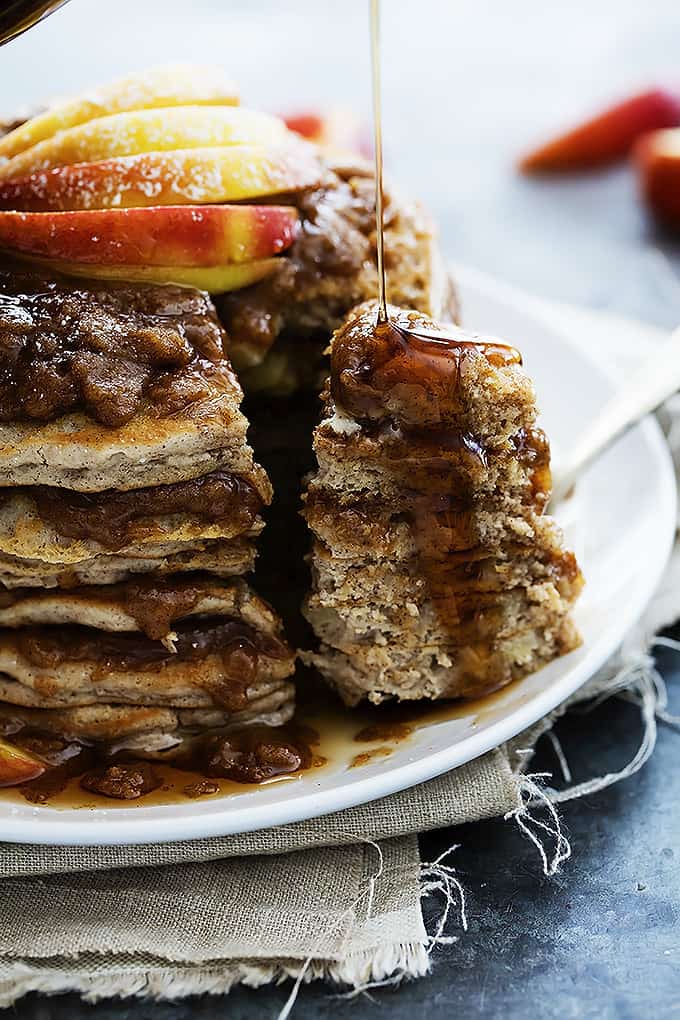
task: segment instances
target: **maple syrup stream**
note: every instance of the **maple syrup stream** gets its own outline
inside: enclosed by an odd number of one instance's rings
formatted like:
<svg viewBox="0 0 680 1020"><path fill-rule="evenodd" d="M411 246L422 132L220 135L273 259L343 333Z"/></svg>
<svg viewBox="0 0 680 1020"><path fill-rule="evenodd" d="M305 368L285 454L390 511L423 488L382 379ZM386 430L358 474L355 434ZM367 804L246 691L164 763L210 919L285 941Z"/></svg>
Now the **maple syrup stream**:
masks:
<svg viewBox="0 0 680 1020"><path fill-rule="evenodd" d="M375 169L375 192L378 284L379 292L377 325L387 323L388 317L386 299L386 277L384 257L383 170L382 129L380 50L380 0L370 0L370 26L374 131Z"/></svg>

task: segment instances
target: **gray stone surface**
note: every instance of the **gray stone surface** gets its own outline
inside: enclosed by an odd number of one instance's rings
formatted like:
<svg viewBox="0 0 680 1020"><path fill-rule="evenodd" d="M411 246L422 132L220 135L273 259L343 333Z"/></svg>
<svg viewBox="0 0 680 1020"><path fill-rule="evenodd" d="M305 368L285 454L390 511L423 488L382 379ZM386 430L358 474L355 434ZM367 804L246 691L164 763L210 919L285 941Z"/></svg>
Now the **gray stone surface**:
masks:
<svg viewBox="0 0 680 1020"><path fill-rule="evenodd" d="M680 15L677 0L573 0L569 5L519 0L510 3L386 0L384 5L386 121L389 170L434 207L448 254L547 296L638 316L670 327L680 321L680 291L672 275L680 269L677 243L651 229L635 199L635 181L628 169L574 179L526 181L513 174L512 160L527 144L604 97L651 80L676 76ZM457 944L436 953L432 976L404 987L345 1004L322 987L303 988L295 1014L302 1017L411 1017L590 1018L620 1020L680 1016L680 769L680 737L662 728L656 754L641 773L617 787L562 809L574 852L558 879L542 879L535 849L508 823L494 821L424 838L423 855L431 859L453 842L461 844L454 859L469 895L470 931ZM172 35L171 55L197 57L200 45L213 60L222 44L218 32L201 33L199 18L224 25L224 52L252 100L281 108L333 101L368 107L364 0L320 4L305 0L218 3L198 0L187 6L150 0L143 17L162 19L161 34L134 32L125 51L126 67L162 59L158 50ZM225 1000L195 1000L175 1005L116 1003L87 1008L72 997L23 1000L12 1013L20 1020L184 1020L190 1017L273 1018L286 999L286 990L238 990ZM559 730L577 778L616 767L627 759L640 733L632 706L612 703L592 715L563 721ZM121 0L106 48L100 44L79 55L83 81L115 66L132 0ZM94 8L79 0L49 22L51 37L72 48L76 13L88 32ZM0 55L0 79L28 77L19 43ZM678 686L678 654L664 652L660 661L668 681ZM77 72L62 60L55 72L59 89ZM252 60L246 43L260 40L266 58ZM542 749L538 766L556 769L549 747ZM35 46L49 53L45 25ZM187 19L183 49L180 13Z"/></svg>

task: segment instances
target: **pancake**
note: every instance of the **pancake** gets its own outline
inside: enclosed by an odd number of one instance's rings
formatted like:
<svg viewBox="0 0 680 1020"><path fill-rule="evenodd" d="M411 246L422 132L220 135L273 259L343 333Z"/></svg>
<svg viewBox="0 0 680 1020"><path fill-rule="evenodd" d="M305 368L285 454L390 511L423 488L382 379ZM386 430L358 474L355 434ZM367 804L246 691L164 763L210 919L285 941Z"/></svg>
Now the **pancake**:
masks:
<svg viewBox="0 0 680 1020"><path fill-rule="evenodd" d="M108 284L48 277L9 263L0 267L0 486L48 485L90 492L114 488L123 490L180 482L222 468L246 474L252 467L252 454L245 442L247 423L239 409L242 393L225 352L226 338L207 294L175 286Z"/></svg>
<svg viewBox="0 0 680 1020"><path fill-rule="evenodd" d="M313 440L319 469L308 479L304 515L312 534L312 585L304 611L318 638L318 647L304 655L350 705L362 700L474 697L521 677L577 646L580 640L569 613L584 583L575 558L564 546L561 530L544 512L550 497L549 443L537 424L535 394L517 352L496 340L472 337L451 326L444 333L429 317L392 307L388 325L376 326L376 305L360 306L334 336L323 418Z"/></svg>
<svg viewBox="0 0 680 1020"><path fill-rule="evenodd" d="M78 577L95 581L100 569L108 564L114 574L128 563L132 573L137 562L143 570L144 560L160 561L172 552L187 553L215 540L254 539L264 527L260 512L271 500L271 487L264 471L255 465L244 476L219 471L184 482L123 492L108 490L101 493L82 493L46 486L0 489L0 581L17 584L16 577L35 575L37 583L49 584L52 577L67 577L70 570ZM227 572L236 573L249 568L252 558L242 542L231 550L245 552ZM222 543L226 553L230 544Z"/></svg>
<svg viewBox="0 0 680 1020"><path fill-rule="evenodd" d="M100 585L115 584L142 575L166 576L172 574L202 571L211 573L219 577L229 577L247 573L255 567L256 547L251 539L241 537L229 540L218 540L203 539L191 542L161 542L129 549L124 553L104 553L84 560L63 564L13 557L0 553L0 584L9 590L19 587L71 588L81 585Z"/></svg>
<svg viewBox="0 0 680 1020"><path fill-rule="evenodd" d="M24 424L0 425L0 486L48 485L64 487L86 492L115 488L123 491L153 485L170 484L194 478L219 468L238 473L249 471L252 462L245 441L247 424L240 413L229 410L227 396L222 395L212 402L207 401L185 409L172 418L159 419L150 414L142 414L129 424L118 428L102 426L81 415L74 415L40 426Z"/></svg>
<svg viewBox="0 0 680 1020"><path fill-rule="evenodd" d="M217 708L231 712L246 710L251 699L258 700L273 693L294 671L294 656L281 637L280 624L273 611L240 580L220 583L209 577L194 576L61 591L34 589L5 592L0 609L0 700L19 706L51 709L113 703L194 708Z"/></svg>
<svg viewBox="0 0 680 1020"><path fill-rule="evenodd" d="M123 750L134 752L136 757L171 759L189 750L193 741L205 733L252 725L281 726L291 718L294 710L294 686L290 683L283 683L261 698L252 700L246 709L232 713L219 709L180 709L103 704L75 708L57 709L26 708L12 705L0 706L0 733L12 734L24 727L63 739L99 745L112 753Z"/></svg>
<svg viewBox="0 0 680 1020"><path fill-rule="evenodd" d="M0 700L6 705L52 709L88 706L113 703L145 707L200 708L219 708L231 714L247 710L250 703L271 695L280 689L290 670L261 656L258 680L243 685L240 678L225 677L224 655L205 656L196 664L190 666L169 655L146 668L112 669L109 663L94 655L84 663L60 665L57 675L54 670L39 669L18 650L20 641L3 639L0 643Z"/></svg>
<svg viewBox="0 0 680 1020"><path fill-rule="evenodd" d="M111 632L137 631L155 640L167 640L176 621L198 616L215 615L234 616L272 636L277 634L279 625L275 613L244 581L236 579L223 583L208 576L196 575L187 577L159 579L151 578L117 584L58 591L38 589L21 589L0 593L0 628L15 628L32 625L79 624Z"/></svg>

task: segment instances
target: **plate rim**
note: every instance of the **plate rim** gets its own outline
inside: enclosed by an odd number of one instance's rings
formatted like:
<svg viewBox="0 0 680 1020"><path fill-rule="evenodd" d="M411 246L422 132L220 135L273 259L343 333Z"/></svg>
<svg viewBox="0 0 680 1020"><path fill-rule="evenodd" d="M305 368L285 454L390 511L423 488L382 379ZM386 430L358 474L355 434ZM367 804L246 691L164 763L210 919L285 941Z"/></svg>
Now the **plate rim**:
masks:
<svg viewBox="0 0 680 1020"><path fill-rule="evenodd" d="M645 575L646 584L637 586L620 614L621 624L614 633L609 629L593 643L565 682L550 684L522 706L496 720L480 733L470 735L438 751L431 752L381 773L379 777L369 776L331 791L302 790L294 818L290 817L290 800L243 806L240 811L224 812L222 798L205 804L206 812L177 817L135 818L134 809L126 816L121 808L76 809L81 819L66 810L35 807L26 815L1 817L0 844L59 846L114 846L170 843L194 839L238 835L282 825L304 822L377 800L428 781L480 757L515 736L559 706L592 677L621 644L623 635L639 620L658 585L671 552L676 531L677 489L672 457L659 423L651 415L635 427L654 457L662 494L659 526L665 537L654 546L654 559ZM614 382L617 373L572 338L549 314L540 299L468 267L457 266L456 278L482 295L499 300L539 320L572 349L591 362L603 376ZM100 830L97 823L105 818L112 831ZM474 739L475 753L470 754L469 744Z"/></svg>

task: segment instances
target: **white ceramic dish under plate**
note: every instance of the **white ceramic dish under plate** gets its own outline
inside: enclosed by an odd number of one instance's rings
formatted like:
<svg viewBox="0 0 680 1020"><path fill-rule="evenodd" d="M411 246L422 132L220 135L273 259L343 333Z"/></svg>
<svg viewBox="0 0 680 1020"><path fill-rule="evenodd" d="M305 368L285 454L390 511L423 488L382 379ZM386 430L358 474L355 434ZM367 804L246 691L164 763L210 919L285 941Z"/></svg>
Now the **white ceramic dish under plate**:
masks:
<svg viewBox="0 0 680 1020"><path fill-rule="evenodd" d="M615 445L581 481L576 505L579 553L587 584L576 614L585 641L581 648L493 697L491 709L480 712L478 703L452 717L420 727L386 758L375 758L361 768L349 768L351 756L363 748L348 746L346 758L333 758L329 765L282 782L225 796L155 806L61 809L0 800L0 840L32 843L97 845L159 842L236 833L307 819L372 800L415 785L477 757L527 727L574 692L604 663L642 612L655 589L670 552L676 521L674 474L668 450L655 420L646 420ZM521 348L527 369L535 380L545 427L556 449L564 449L612 392L613 382L596 360L512 292L469 274L458 274L466 328L499 336Z"/></svg>

